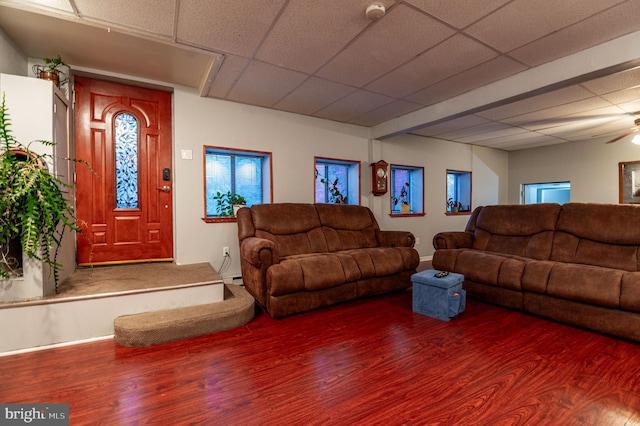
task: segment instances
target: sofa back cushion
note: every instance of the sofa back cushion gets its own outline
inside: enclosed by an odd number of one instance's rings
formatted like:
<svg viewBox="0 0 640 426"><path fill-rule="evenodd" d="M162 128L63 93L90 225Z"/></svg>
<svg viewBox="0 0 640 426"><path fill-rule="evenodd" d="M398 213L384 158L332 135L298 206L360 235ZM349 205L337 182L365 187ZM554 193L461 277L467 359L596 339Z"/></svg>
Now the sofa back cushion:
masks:
<svg viewBox="0 0 640 426"><path fill-rule="evenodd" d="M640 223L640 206L630 205L583 203L568 203L563 205L560 214L551 259L556 261L585 264L634 271L639 271L640 226L634 226Z"/></svg>
<svg viewBox="0 0 640 426"><path fill-rule="evenodd" d="M548 260L551 254L554 232L561 205L552 203L544 204L522 205L497 205L484 207L471 217L476 221L472 226L468 225L468 229L473 230L474 236L473 249L522 256L540 260Z"/></svg>
<svg viewBox="0 0 640 426"><path fill-rule="evenodd" d="M377 234L379 227L371 210L366 207L357 205L319 204L315 204L326 241L328 251L333 252L343 250L376 247L378 246Z"/></svg>
<svg viewBox="0 0 640 426"><path fill-rule="evenodd" d="M323 234L319 216L317 211L313 204L289 203L280 203L276 204L267 204L255 205L250 208L252 226L239 223L239 229L253 229L253 236L268 239L275 243L281 257L311 253L328 251L326 240ZM239 222L247 217L246 214L237 218ZM247 232L243 230L243 237L247 237Z"/></svg>

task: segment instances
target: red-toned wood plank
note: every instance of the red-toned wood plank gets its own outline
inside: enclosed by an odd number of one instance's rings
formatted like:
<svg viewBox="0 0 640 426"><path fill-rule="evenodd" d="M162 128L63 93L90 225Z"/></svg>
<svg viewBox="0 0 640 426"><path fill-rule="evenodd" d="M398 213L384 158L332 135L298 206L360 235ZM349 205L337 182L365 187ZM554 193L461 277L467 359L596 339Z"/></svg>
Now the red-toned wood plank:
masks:
<svg viewBox="0 0 640 426"><path fill-rule="evenodd" d="M557 425L628 425L640 422L640 346L598 334L470 300L464 314L447 323L411 312L411 292L403 292L345 304L276 320L262 313L246 326L226 332L145 348L120 347L111 340L0 358L0 403L70 403L71 424L231 424L254 425L310 424Z"/></svg>

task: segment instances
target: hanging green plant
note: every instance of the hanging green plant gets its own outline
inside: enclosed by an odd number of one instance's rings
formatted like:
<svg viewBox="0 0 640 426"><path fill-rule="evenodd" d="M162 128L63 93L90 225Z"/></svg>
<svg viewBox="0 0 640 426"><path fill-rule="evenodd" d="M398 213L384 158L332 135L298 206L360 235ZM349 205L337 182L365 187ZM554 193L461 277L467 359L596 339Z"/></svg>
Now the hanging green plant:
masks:
<svg viewBox="0 0 640 426"><path fill-rule="evenodd" d="M12 240L19 239L24 253L29 257L50 265L54 271L57 291L57 272L63 266L56 262L57 249L61 243L65 230L80 231L76 224L73 206L64 195L72 187L48 172L46 164L54 156L47 154L39 154L32 151L28 145L21 144L12 136L10 128L10 119L3 95L0 111L0 248L4 254ZM0 277L11 278L9 273L4 266L0 271ZM51 146L55 143L48 141L37 141L44 145Z"/></svg>

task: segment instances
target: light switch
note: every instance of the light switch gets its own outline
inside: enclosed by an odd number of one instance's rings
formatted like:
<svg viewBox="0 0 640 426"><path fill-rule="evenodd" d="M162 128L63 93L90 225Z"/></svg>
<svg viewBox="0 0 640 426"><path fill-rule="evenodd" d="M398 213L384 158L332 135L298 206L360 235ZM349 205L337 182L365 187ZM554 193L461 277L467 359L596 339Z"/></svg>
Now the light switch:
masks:
<svg viewBox="0 0 640 426"><path fill-rule="evenodd" d="M183 149L182 151L181 149L181 159L186 160L191 160L193 159L193 155L192 150L187 149Z"/></svg>

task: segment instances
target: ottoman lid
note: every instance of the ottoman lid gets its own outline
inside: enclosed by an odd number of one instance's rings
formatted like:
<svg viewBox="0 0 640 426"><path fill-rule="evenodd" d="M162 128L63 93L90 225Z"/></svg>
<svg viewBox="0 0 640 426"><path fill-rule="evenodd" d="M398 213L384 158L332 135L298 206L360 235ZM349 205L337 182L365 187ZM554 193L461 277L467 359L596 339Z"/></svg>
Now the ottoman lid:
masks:
<svg viewBox="0 0 640 426"><path fill-rule="evenodd" d="M459 284L464 281L464 275L450 272L447 276L439 278L435 277L436 273L441 272L439 271L430 269L416 273L411 276L411 281L414 283L418 283L425 284L436 287L445 288L449 288Z"/></svg>

